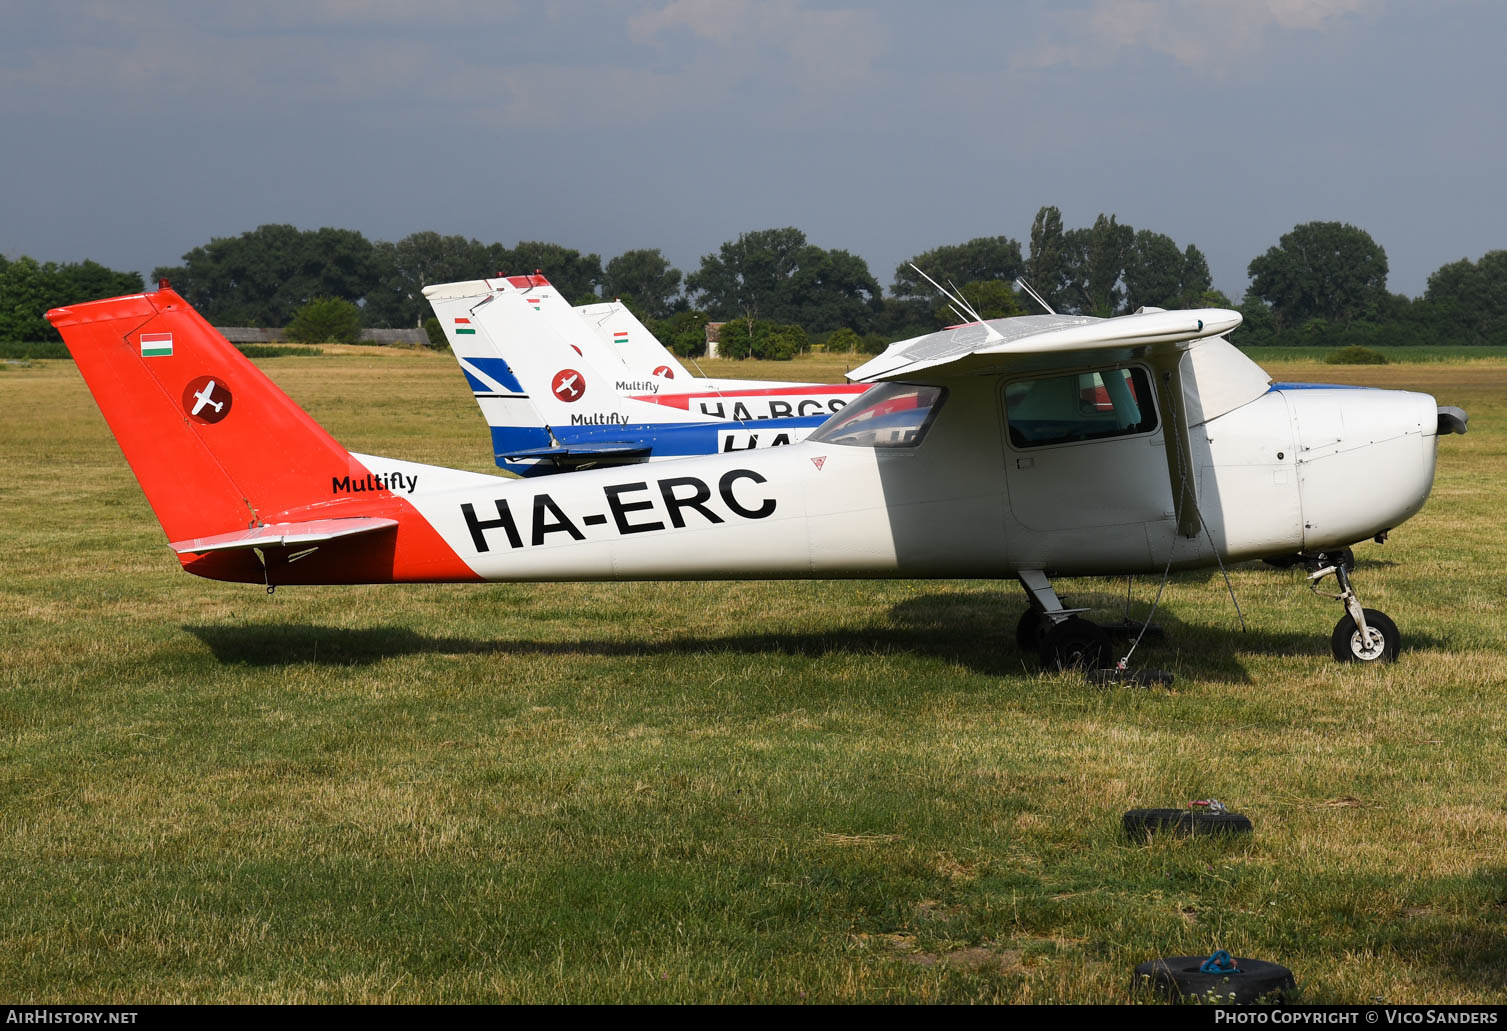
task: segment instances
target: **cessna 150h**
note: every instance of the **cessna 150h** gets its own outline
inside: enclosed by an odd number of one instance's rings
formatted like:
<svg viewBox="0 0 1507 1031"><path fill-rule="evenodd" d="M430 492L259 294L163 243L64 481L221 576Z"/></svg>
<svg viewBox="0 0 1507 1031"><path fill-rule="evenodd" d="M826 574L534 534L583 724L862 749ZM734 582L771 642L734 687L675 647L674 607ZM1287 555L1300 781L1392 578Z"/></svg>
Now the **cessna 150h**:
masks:
<svg viewBox="0 0 1507 1031"><path fill-rule="evenodd" d="M796 445L520 481L347 452L165 284L157 291L53 309L47 317L59 329L185 570L208 578L268 585L403 582L781 578L1018 578L1032 602L1019 630L1048 663L1100 666L1106 653L1105 632L1061 605L1047 576L1158 572L1282 554L1318 555L1388 531L1421 509L1432 485L1438 434L1464 431L1464 414L1418 392L1272 386L1265 373L1218 336L1239 324L1238 313L1215 309L1137 314L1106 320L1068 316L1030 316L968 325L898 343L850 376L879 384ZM1378 661L1397 656L1398 630L1383 614L1361 607L1343 565L1322 564L1314 576L1336 575L1346 610L1330 642L1338 660Z"/></svg>
<svg viewBox="0 0 1507 1031"><path fill-rule="evenodd" d="M432 285L424 289L489 427L497 464L508 471L528 475L773 446L796 442L866 389L868 385L690 379L678 362L621 305L591 305L586 316L570 308L541 274Z"/></svg>

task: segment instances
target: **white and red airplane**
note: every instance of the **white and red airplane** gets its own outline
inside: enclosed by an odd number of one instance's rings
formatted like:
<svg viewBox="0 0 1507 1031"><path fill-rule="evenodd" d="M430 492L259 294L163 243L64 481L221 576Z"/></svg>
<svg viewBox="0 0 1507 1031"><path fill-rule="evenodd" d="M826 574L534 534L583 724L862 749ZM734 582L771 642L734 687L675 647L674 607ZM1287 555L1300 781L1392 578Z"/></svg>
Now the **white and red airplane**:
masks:
<svg viewBox="0 0 1507 1031"><path fill-rule="evenodd" d="M424 289L489 427L497 465L523 476L774 446L796 442L869 387L865 385L693 379L626 310L587 317L570 308L541 274L432 285ZM638 325L640 332L614 327ZM599 329L608 320L614 329Z"/></svg>
<svg viewBox="0 0 1507 1031"><path fill-rule="evenodd" d="M1335 548L1385 534L1422 508L1432 484L1438 435L1465 430L1464 413L1414 392L1279 385L1217 335L1238 325L1239 313L1216 309L1138 314L1112 319L1038 315L977 324L898 343L851 376L880 384L796 445L528 480L489 476L348 452L165 284L159 290L55 309L47 315L68 346L185 570L214 579L277 585L409 582L789 578L1017 578L1032 602L1017 631L1049 663L1100 666L1109 652L1105 631L1061 605L1047 576L1153 573L1294 552L1315 559L1315 577L1335 575L1346 610L1330 641L1336 659L1353 662L1393 659L1399 634L1386 615L1361 607L1344 567L1326 560ZM193 412L212 379L220 410Z"/></svg>

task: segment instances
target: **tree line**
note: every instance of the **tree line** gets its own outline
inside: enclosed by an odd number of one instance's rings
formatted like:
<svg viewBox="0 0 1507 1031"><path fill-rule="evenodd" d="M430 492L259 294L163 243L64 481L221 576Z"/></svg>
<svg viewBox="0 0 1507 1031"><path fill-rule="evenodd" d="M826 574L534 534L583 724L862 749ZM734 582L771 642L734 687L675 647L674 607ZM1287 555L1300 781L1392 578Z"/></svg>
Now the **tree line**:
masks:
<svg viewBox="0 0 1507 1031"><path fill-rule="evenodd" d="M695 354L704 344L706 321L723 321L723 353L784 358L821 340L826 346L870 350L959 321L959 314L916 269L957 293L987 319L1039 310L1013 283L1022 276L1055 311L1109 317L1151 307L1239 307L1246 319L1234 338L1239 344L1507 344L1507 250L1446 264L1430 276L1425 294L1414 299L1387 291L1386 251L1363 229L1334 221L1298 224L1248 265L1249 287L1238 304L1213 288L1207 260L1196 245L1101 214L1088 226L1068 227L1055 206L1037 211L1025 243L1002 234L934 247L900 264L886 293L862 258L846 250L821 248L794 227L750 231L724 243L688 274L672 266L659 249L632 249L609 260L556 243L524 241L511 246L425 231L394 242L372 241L356 230L268 225L193 248L177 266L154 269L153 279L166 278L214 324L287 327L310 301L341 301L345 320L369 327L422 326L431 314L421 291L428 284L542 270L571 303L621 298L679 353ZM89 262L61 265L0 258L0 339L55 339L41 316L49 306L141 289L140 277Z"/></svg>

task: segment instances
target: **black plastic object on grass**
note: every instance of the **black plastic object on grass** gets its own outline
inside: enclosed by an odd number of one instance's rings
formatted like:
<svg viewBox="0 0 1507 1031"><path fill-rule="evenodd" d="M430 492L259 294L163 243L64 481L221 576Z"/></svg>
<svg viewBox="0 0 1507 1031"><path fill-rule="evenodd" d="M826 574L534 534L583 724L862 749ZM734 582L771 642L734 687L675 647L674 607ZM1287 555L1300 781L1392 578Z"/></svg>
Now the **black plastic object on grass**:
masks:
<svg viewBox="0 0 1507 1031"><path fill-rule="evenodd" d="M1149 990L1176 1002L1217 1004L1279 1003L1295 992L1296 984L1291 970L1278 964L1246 957L1233 957L1222 949L1209 957L1188 956L1160 958L1142 963L1136 967L1132 987L1133 994Z"/></svg>
<svg viewBox="0 0 1507 1031"><path fill-rule="evenodd" d="M1176 836L1248 833L1253 831L1252 821L1242 814L1229 811L1215 799L1192 802L1186 809L1131 809L1123 815L1124 830L1131 839L1145 840L1158 833L1169 833Z"/></svg>

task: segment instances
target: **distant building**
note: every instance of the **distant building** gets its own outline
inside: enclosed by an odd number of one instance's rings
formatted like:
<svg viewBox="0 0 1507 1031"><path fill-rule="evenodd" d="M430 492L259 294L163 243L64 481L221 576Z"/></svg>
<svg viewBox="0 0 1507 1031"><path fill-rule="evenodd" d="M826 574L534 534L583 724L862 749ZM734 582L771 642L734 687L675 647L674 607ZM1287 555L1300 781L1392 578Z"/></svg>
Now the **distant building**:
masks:
<svg viewBox="0 0 1507 1031"><path fill-rule="evenodd" d="M718 357L718 346L720 339L720 329L726 322L708 322L705 326L707 348L705 357L712 358Z"/></svg>

